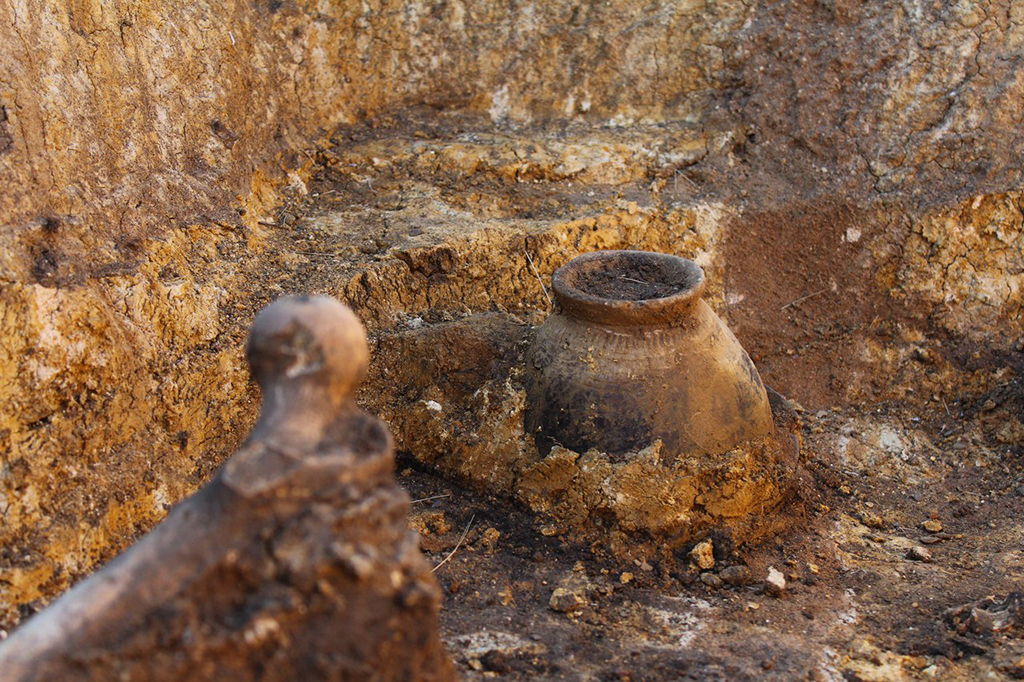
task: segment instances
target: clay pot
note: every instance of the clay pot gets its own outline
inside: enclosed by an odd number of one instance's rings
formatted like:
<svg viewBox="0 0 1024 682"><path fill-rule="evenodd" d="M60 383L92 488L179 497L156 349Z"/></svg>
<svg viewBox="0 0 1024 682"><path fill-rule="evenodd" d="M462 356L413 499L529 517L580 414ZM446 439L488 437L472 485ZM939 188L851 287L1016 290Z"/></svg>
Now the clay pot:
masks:
<svg viewBox="0 0 1024 682"><path fill-rule="evenodd" d="M724 453L743 441L773 434L774 428L767 394L755 367L733 334L702 299L705 283L704 272L696 263L673 255L635 251L602 251L581 255L554 273L553 281L557 310L541 325L526 358L527 411L525 425L544 455L556 444L581 453L593 448L611 454L634 453L660 438L663 454L668 457Z"/></svg>

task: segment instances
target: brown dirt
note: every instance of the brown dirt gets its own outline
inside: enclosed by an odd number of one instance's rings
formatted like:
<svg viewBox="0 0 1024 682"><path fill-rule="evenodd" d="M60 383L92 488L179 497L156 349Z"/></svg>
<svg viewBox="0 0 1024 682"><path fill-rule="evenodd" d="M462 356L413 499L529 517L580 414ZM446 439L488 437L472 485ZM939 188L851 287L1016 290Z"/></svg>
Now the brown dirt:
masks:
<svg viewBox="0 0 1024 682"><path fill-rule="evenodd" d="M912 412L879 412L866 419L849 407L809 416L805 420L816 490L810 516L763 547L717 548L715 569L702 573L689 564L686 547L673 556L643 555L626 564L597 545L580 544L565 536L545 537L538 520L505 503L458 488L410 465L402 479L415 499L446 495L419 504L445 519L450 532L425 532L424 547L436 563L449 554L467 527L466 539L438 574L448 595L443 612L444 632L464 673L473 676L491 671L520 678L540 673L568 680L590 675L601 678L657 679L681 676L697 679L895 679L937 676L947 679L971 679L992 671L998 676L1019 674L1024 645L1019 631L960 635L944 618L944 612L988 594L1005 595L1019 588L1024 575L1019 548L1024 531L1015 512L1024 493L1019 475L1020 455L963 465L962 453L980 446L957 447L965 433L923 434ZM849 432L864 456L880 456L869 435L880 426L911 437L904 452L883 451L886 462L853 459L836 444ZM547 605L555 588L583 581L581 608L565 615ZM748 567L752 584L717 588L704 584L700 577L735 565ZM760 584L770 565L782 570L790 583L782 599L765 593ZM911 561L906 554L911 546L925 546L933 555L930 562ZM921 527L927 520L939 520L943 530L934 534Z"/></svg>
<svg viewBox="0 0 1024 682"><path fill-rule="evenodd" d="M880 264L864 257L860 246L843 241L848 229L858 228L866 241L876 237L871 212L852 206L830 201L796 205L783 210L759 213L749 212L737 218L726 242L724 259L729 266L725 273L725 290L743 295L743 300L729 308L729 323L758 366L766 383L776 386L782 393L796 397L812 410L839 403L874 402L892 388L892 378L876 373L875 360L860 351L866 337L876 343L892 342L895 326L927 328L926 309L911 302L903 305L879 286Z"/></svg>
<svg viewBox="0 0 1024 682"><path fill-rule="evenodd" d="M876 260L880 244L898 237L879 220L877 209L817 202L781 210L740 214L729 226L721 262L728 264L718 290L729 303L721 309L756 359L763 377L802 404L805 447L813 482L804 497L810 514L764 546L735 546L715 535L716 567L698 572L687 557L693 542L665 555L634 541L626 563L613 544L557 532L543 516L530 516L509 502L483 492L478 478L468 490L430 474L431 467L468 480L442 458L423 460L420 455L489 432L461 396L508 371L444 343L429 343L428 362L411 371L420 386L389 413L426 399L464 410L453 424L453 439L431 445L422 426L412 429L401 417L393 423L411 455L403 479L416 499L445 495L422 503L436 526L421 525L425 549L437 563L457 551L438 572L448 597L443 615L446 636L464 675L638 678L896 679L933 676L968 679L991 671L998 676L1018 674L1024 647L1019 632L959 635L944 617L944 611L992 593L1005 595L1020 588L1024 565L1016 547L1024 532L1013 511L1021 496L1019 429L1019 383L1020 360L951 332L944 319L912 299L895 296L886 287L889 261ZM701 577L731 566L746 566L752 578L749 585L712 587ZM471 380L457 391L431 392L449 376L466 376L469 367L485 366L498 374ZM790 585L781 599L764 592L762 581L771 566L783 570ZM579 608L564 614L548 604L558 587L583 595ZM914 546L926 547L932 559L924 563L907 557ZM407 366L410 359L389 360L386 352L377 361L390 370ZM920 524L940 520L943 530L934 535ZM859 243L846 240L852 227L860 230ZM464 452L451 460L478 462Z"/></svg>
<svg viewBox="0 0 1024 682"><path fill-rule="evenodd" d="M436 564L459 548L437 573L448 594L442 619L451 650L464 674L650 677L856 676L880 679L934 672L956 677L1012 671L1022 652L1015 632L987 637L957 634L941 617L945 608L1020 588L1022 527L1018 518L1021 427L1020 355L956 335L941 308L888 294L882 247L906 235L873 218L875 209L814 205L713 219L697 198L633 185L589 186L565 178L524 183L486 168L452 176L433 175L403 164L344 167L363 144L346 142L319 154L306 188L261 227L269 260L248 257L241 238L227 237L225 250L250 277L221 324L232 325L214 347L237 351L253 310L283 292L331 292L354 304L374 334L375 359L363 402L390 422L411 473L402 478L416 499L440 495L424 525L424 547ZM548 310L541 283L577 252L627 247L676 252L708 263L710 299L751 351L766 380L803 405L805 450L813 480L804 501L808 511L774 541L760 547L734 546L715 536L716 567L747 566L753 581L748 586L712 588L690 564L687 545L665 556L644 543L627 552L550 529L550 523L487 491L486 477L507 467L509 415L494 407L516 399L505 384L517 354L493 350L521 345ZM950 530L929 548L934 561L922 563L905 558L933 514ZM398 119L365 128L375 144L411 137L417 128ZM552 611L548 604L556 585L575 591L580 583L585 597L577 614ZM759 587L770 565L786 573L791 586L780 600ZM480 155L518 143L513 133L498 142L475 143ZM221 456L196 462L195 485L216 466ZM479 326L467 314L493 310L493 322ZM425 329L442 336L443 342L415 342ZM445 418L432 421L428 400L443 406ZM860 242L842 242L852 226L863 230ZM807 238L799 243L784 234L796 225ZM108 477L131 487L136 473Z"/></svg>
<svg viewBox="0 0 1024 682"><path fill-rule="evenodd" d="M684 290L683 286L675 284L648 280L638 278L653 276L657 273L645 273L631 270L625 273L607 272L594 272L588 273L577 284L578 288L586 293L606 299L635 301L662 298L670 296Z"/></svg>
<svg viewBox="0 0 1024 682"><path fill-rule="evenodd" d="M1022 346L1021 9L1013 2L907 4L887 2L729 2L637 19L639 4L540 3L535 22L512 5L485 3L459 19L458 2L417 17L341 4L320 15L310 3L272 3L200 25L185 10L211 15L206 3L174 3L172 15L56 11L0 44L14 57L0 63L0 172L17 191L5 195L3 310L2 539L0 562L4 628L10 627L157 522L171 504L206 482L252 423L256 404L241 363L241 338L256 309L282 292L331 292L359 309L383 359L401 334L486 313L508 316L487 333L524 338L549 310L543 288L553 270L578 253L601 248L642 248L694 257L709 271L709 299L750 351L766 382L804 406L805 447L814 484L807 517L761 548L719 546L715 566L748 565L753 586L714 588L689 567L685 546L674 562L638 555L628 565L566 535L546 536L540 520L489 494L481 479L464 490L451 483L462 471L503 472L490 444L508 441L508 356L480 350L480 364L411 343L406 375L382 373L405 363L379 363L363 401L391 422L413 471L405 479L417 498L439 494L423 545L437 563L459 548L437 573L449 593L444 628L465 674L633 677L961 678L1019 675L1023 653L1019 629L988 635L955 632L943 609L1021 589ZM797 578L781 600L758 590L769 565ZM144 68L147 38L195 48ZM584 592L578 616L549 609L554 587ZM76 87L111 93L109 100L63 101ZM59 62L63 87L38 88L49 65ZM125 162L124 138L146 141L138 163ZM926 536L932 562L911 561L906 552ZM315 148L320 126L350 122ZM264 82L260 58L283 68ZM189 34L161 40L154 26ZM450 411L432 422L429 400ZM284 181L294 192L273 210ZM923 535L927 519L946 529ZM260 155L290 149L275 163Z"/></svg>
<svg viewBox="0 0 1024 682"><path fill-rule="evenodd" d="M977 506L978 497L955 492L988 487L992 480L987 472L969 471L922 485L903 485L886 475L865 479L858 473L843 473L844 466L816 444L817 507L802 526L790 529L763 547L716 550L716 568L703 574L689 564L685 549L673 557L640 557L626 566L605 552L564 537L544 538L531 517L505 503L476 495L418 470L406 470L403 480L415 499L445 496L418 504L445 519L449 532L426 531L424 547L435 563L448 556L467 527L468 534L453 556L437 573L447 596L442 614L445 635L464 674L473 677L492 672L519 678L542 674L565 680L589 676L605 679L909 679L934 676L967 680L991 671L1000 677L1018 671L1024 644L1016 633L960 636L943 618L945 610L991 594L1005 595L1020 587L1019 543L1022 528L1008 509L1017 504L1011 484L992 487L988 506ZM945 539L928 547L934 559L925 564L906 559L906 550L926 534L919 526L934 515L944 521ZM700 578L725 566L747 566L752 584L717 588L706 585ZM583 582L581 607L570 613L555 612L548 604L556 587ZM789 584L782 599L765 593L760 583L771 565L785 572ZM853 415L837 411L825 419L833 429Z"/></svg>
<svg viewBox="0 0 1024 682"><path fill-rule="evenodd" d="M631 263L627 261L605 269L594 268L581 273L572 282L573 286L586 294L612 300L625 300L636 301L663 298L679 293L690 287L686 281L671 281L671 275L664 268L648 263Z"/></svg>

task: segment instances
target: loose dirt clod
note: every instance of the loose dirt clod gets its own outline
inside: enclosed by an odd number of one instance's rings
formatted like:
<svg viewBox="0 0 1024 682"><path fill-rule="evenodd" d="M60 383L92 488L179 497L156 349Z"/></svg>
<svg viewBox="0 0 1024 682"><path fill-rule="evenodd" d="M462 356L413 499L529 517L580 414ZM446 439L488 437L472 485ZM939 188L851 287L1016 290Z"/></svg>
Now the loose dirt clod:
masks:
<svg viewBox="0 0 1024 682"><path fill-rule="evenodd" d="M1001 599L995 596L988 596L977 601L947 610L944 615L947 622L961 635L968 631L983 635L1007 631L1015 628L1024 629L1024 593L1014 592Z"/></svg>
<svg viewBox="0 0 1024 682"><path fill-rule="evenodd" d="M715 561L713 551L713 544L709 538L698 543L691 550L689 555L695 566L701 570L708 570L714 567Z"/></svg>
<svg viewBox="0 0 1024 682"><path fill-rule="evenodd" d="M906 556L909 559L913 561L929 562L932 560L932 556L931 552L923 547L917 546L913 546L907 551Z"/></svg>
<svg viewBox="0 0 1024 682"><path fill-rule="evenodd" d="M737 587L747 585L750 581L750 571L746 566L738 565L733 565L725 568L720 571L718 575L726 584Z"/></svg>
<svg viewBox="0 0 1024 682"><path fill-rule="evenodd" d="M784 574L773 567L769 567L768 574L763 583L766 592L772 596L779 597L783 595L786 589L787 583Z"/></svg>
<svg viewBox="0 0 1024 682"><path fill-rule="evenodd" d="M701 582L711 588L716 589L722 587L723 581L717 574L709 572L701 573Z"/></svg>
<svg viewBox="0 0 1024 682"><path fill-rule="evenodd" d="M578 590L559 587L554 590L551 596L549 604L553 610L566 613L576 611L582 609L587 603L586 596Z"/></svg>

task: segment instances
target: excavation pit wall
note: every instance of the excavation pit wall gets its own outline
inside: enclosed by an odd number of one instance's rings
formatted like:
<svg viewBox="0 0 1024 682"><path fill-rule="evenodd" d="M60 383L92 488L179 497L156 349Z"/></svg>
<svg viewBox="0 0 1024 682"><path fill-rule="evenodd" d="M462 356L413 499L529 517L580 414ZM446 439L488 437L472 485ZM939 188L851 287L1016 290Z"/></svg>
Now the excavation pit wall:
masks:
<svg viewBox="0 0 1024 682"><path fill-rule="evenodd" d="M466 160L450 175L374 163L351 166L339 177L337 159L362 154L359 141L317 155L280 209L248 224L196 226L146 245L147 259L136 273L105 278L87 287L9 286L3 290L7 320L25 333L9 338L8 423L0 434L17 457L5 463L5 601L9 624L28 614L163 517L170 505L198 488L233 449L255 418L256 396L240 355L246 328L259 307L284 293L323 292L351 304L367 324L385 356L389 336L487 311L511 315L520 330L539 324L551 310L542 283L573 256L596 249L635 248L680 254L702 264L709 274L708 301L738 335L769 385L813 410L836 405L922 405L936 422L945 410L976 409L1015 376L1019 316L1020 192L979 195L910 218L906 206L798 202L759 212L741 197L693 197L690 184L588 185L557 175L554 167L582 163L577 157L524 162L511 151L561 133L510 131L468 146L479 156L513 158L508 170ZM374 374L364 398L369 408L393 420L399 436L425 405L395 394L388 376ZM994 411L982 413L999 444L1020 444L1024 429L1011 401L998 401ZM434 401L450 410L467 394L470 414L489 393L464 391ZM373 136L419 139L398 118L394 131L366 128ZM469 429L444 435L468 440L484 463L489 450ZM627 177L651 177L658 154L639 154L641 168ZM83 451L81 460L56 457L70 448ZM645 148L656 149L663 139L658 128ZM522 400L498 385L500 400ZM492 461L487 475L507 475ZM990 292L977 282L1004 282ZM452 138L442 135L433 144L442 149ZM516 177L525 167L537 181ZM979 277L955 277L967 267ZM412 384L432 375L424 369Z"/></svg>
<svg viewBox="0 0 1024 682"><path fill-rule="evenodd" d="M698 259L713 276L711 304L737 334L769 384L813 411L835 406L901 406L943 434L943 421L977 414L992 448L1016 448L1024 439L1014 382L1019 375L1024 241L1021 225L1021 9L1009 1L906 8L897 1L878 3L722 3L710 14L680 3L639 21L627 2L579 11L574 3L491 6L402 15L354 5L289 2L215 8L205 3L89 8L42 1L0 23L6 58L0 67L0 173L12 191L1 195L4 335L0 355L0 511L0 596L7 628L160 521L168 507L206 482L253 422L257 401L240 356L245 330L259 307L284 293L327 292L354 305L376 333L498 309L535 326L548 310L540 283L574 254L600 248L644 248Z"/></svg>

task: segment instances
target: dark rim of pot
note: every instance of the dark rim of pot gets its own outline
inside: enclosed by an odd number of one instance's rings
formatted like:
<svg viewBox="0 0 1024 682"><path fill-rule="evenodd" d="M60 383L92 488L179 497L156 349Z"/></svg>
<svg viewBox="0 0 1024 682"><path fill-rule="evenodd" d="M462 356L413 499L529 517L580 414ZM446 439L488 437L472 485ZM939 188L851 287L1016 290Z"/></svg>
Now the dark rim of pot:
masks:
<svg viewBox="0 0 1024 682"><path fill-rule="evenodd" d="M571 316L603 324L677 326L685 322L691 309L702 296L705 286L705 276L702 268L693 261L669 254L623 250L609 250L587 253L574 259L554 273L552 281L556 299L563 312ZM617 278L623 282L623 288L630 288L628 284L645 285L656 295L649 297L635 297L645 292L634 291L632 296L605 291L595 291L594 281L600 281L601 287L606 288Z"/></svg>

